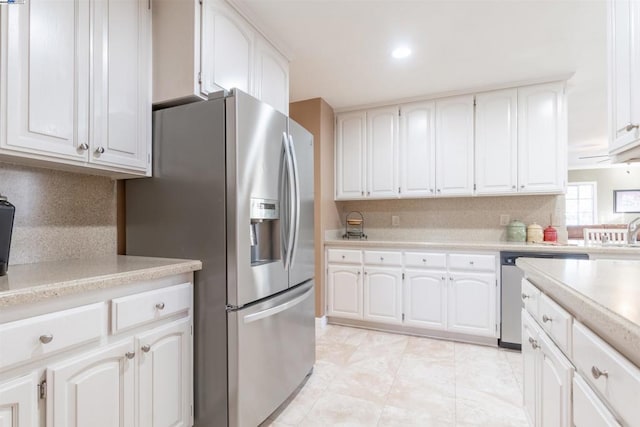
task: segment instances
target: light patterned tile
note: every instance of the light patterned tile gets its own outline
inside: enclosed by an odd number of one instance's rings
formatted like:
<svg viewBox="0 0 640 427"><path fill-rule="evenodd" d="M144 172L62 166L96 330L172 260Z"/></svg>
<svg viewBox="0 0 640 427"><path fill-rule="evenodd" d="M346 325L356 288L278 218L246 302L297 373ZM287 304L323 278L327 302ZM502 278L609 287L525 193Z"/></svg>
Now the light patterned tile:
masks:
<svg viewBox="0 0 640 427"><path fill-rule="evenodd" d="M454 427L454 424L452 420L445 420L437 418L437 414L424 410L411 410L389 406L384 406L378 426L379 427Z"/></svg>
<svg viewBox="0 0 640 427"><path fill-rule="evenodd" d="M434 360L438 360L442 359L447 360L454 360L454 343L449 341L418 337L408 337L407 345L405 351L405 356L429 359Z"/></svg>
<svg viewBox="0 0 640 427"><path fill-rule="evenodd" d="M328 392L346 395L367 400L379 404L383 404L392 385L400 362L397 358L373 357L349 363L334 380L328 388Z"/></svg>
<svg viewBox="0 0 640 427"><path fill-rule="evenodd" d="M499 393L491 393L475 390L457 388L456 411L456 421L457 425L471 426L520 427L528 427L528 423L525 416L521 403L521 398L519 402L514 402L514 396L509 396Z"/></svg>
<svg viewBox="0 0 640 427"><path fill-rule="evenodd" d="M311 410L298 426L304 427L325 427L330 426L353 427L367 427L376 426L380 417L382 410L382 406L373 403L366 400L337 394L325 393L314 405Z"/></svg>

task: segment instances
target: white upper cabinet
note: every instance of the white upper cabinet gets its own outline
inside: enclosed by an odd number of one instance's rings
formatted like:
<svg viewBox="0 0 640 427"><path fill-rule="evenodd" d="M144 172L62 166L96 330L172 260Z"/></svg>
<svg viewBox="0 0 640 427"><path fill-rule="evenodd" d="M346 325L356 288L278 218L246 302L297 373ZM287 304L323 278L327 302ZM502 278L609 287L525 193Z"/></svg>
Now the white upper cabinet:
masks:
<svg viewBox="0 0 640 427"><path fill-rule="evenodd" d="M517 192L517 88L484 93L476 95L475 152L476 180L476 194L507 194Z"/></svg>
<svg viewBox="0 0 640 427"><path fill-rule="evenodd" d="M390 107L366 111L367 127L366 150L367 156L367 197L380 198L394 198L398 196L397 173L398 118L398 107Z"/></svg>
<svg viewBox="0 0 640 427"><path fill-rule="evenodd" d="M268 41L258 35L256 39L255 60L255 68L254 91L256 97L267 103L284 114L288 115L289 107L289 66L286 60Z"/></svg>
<svg viewBox="0 0 640 427"><path fill-rule="evenodd" d="M474 165L473 159L474 153L474 131L473 127L474 119L474 95L461 96L448 98L436 101L436 180L437 186L436 191L438 195L473 195Z"/></svg>
<svg viewBox="0 0 640 427"><path fill-rule="evenodd" d="M108 0L92 3L85 0L67 1L40 1L28 0L22 5L13 5L2 10L0 30L2 65L0 88L3 106L0 127L7 129L0 137L0 157L57 168L62 163L84 172L103 170L112 176L150 175L151 125L151 13L146 0Z"/></svg>
<svg viewBox="0 0 640 427"><path fill-rule="evenodd" d="M567 138L566 111L564 97L564 82L555 82L518 88L518 180L519 190L530 193L541 192L564 192L567 178Z"/></svg>
<svg viewBox="0 0 640 427"><path fill-rule="evenodd" d="M608 13L609 27L609 69L610 145L609 149L612 154L618 154L640 145L640 5L637 1L623 0L610 0Z"/></svg>
<svg viewBox="0 0 640 427"><path fill-rule="evenodd" d="M288 115L289 93L289 60L265 38L258 30L226 0L153 0L154 52L153 82L154 88L153 102L158 103L182 97L193 96L205 97L214 92L236 88L252 95Z"/></svg>
<svg viewBox="0 0 640 427"><path fill-rule="evenodd" d="M435 102L422 102L401 106L400 125L400 142L399 146L400 160L399 166L400 184L400 197L426 197L435 195L436 166L435 161Z"/></svg>
<svg viewBox="0 0 640 427"><path fill-rule="evenodd" d="M250 25L229 6L222 1L214 0L204 0L202 14L202 47L201 70L202 92L206 94L223 89L229 90L233 88L237 88L247 93L251 93L252 83L253 52L255 35Z"/></svg>
<svg viewBox="0 0 640 427"><path fill-rule="evenodd" d="M342 114L337 117L336 134L335 166L336 176L336 187L335 192L336 200L349 199L359 199L365 197L365 152L367 119L365 112L350 113Z"/></svg>

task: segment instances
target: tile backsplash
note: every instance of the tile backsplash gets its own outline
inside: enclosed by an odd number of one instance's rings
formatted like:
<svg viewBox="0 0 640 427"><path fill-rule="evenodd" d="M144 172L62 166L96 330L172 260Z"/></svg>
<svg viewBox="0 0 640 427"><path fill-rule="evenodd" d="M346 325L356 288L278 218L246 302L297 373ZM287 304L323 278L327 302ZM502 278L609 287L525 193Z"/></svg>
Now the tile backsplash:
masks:
<svg viewBox="0 0 640 427"><path fill-rule="evenodd" d="M5 195L16 208L13 233L11 244L9 265L116 254L117 240L116 213L116 182L108 178L0 163L0 194Z"/></svg>
<svg viewBox="0 0 640 427"><path fill-rule="evenodd" d="M567 237L565 223L565 201L564 196L537 195L533 196L476 197L359 201L336 202L341 213L342 227L346 216L351 211L361 211L365 217L364 230L370 239L419 241L426 240L457 241L506 241L506 227L500 225L500 215L508 215L510 220L517 219L528 225L535 222L545 227L552 221L558 232L559 241L566 241ZM398 216L400 225L392 227L392 215ZM333 236L343 233L344 229L335 231Z"/></svg>

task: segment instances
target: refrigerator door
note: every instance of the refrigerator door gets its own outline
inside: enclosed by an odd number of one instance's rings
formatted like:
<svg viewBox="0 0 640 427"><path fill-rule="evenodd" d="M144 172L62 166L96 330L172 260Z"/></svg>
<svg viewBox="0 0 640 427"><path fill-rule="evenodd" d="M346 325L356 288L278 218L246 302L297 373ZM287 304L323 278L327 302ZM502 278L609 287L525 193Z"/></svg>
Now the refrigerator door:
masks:
<svg viewBox="0 0 640 427"><path fill-rule="evenodd" d="M315 250L314 243L314 158L313 135L300 125L289 118L289 131L294 167L297 177L296 181L297 189L296 193L299 198L296 204L298 208L295 217L295 233L294 246L292 250L292 260L289 270L289 283L291 287L314 277Z"/></svg>
<svg viewBox="0 0 640 427"><path fill-rule="evenodd" d="M280 234L283 217L286 213L280 202L280 177L284 166L282 154L283 146L286 142L287 118L266 104L242 92L234 90L234 94L226 100L227 118L226 122L227 146L227 235L228 257L227 303L236 308L287 289L288 279L283 252L283 244ZM263 203L279 210L279 216L272 215L270 219L251 220L252 199L254 203ZM268 259L252 263L252 243L257 243L260 248L273 247Z"/></svg>
<svg viewBox="0 0 640 427"><path fill-rule="evenodd" d="M284 293L249 307L228 313L229 337L229 427L254 427L260 424L290 396L312 370L315 358L314 282L309 281Z"/></svg>

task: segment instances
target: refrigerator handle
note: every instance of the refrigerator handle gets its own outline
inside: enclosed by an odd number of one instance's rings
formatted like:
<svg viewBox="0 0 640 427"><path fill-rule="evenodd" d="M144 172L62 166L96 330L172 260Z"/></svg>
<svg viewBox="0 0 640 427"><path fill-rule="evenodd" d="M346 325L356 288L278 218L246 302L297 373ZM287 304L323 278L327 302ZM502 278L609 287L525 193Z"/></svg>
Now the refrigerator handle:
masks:
<svg viewBox="0 0 640 427"><path fill-rule="evenodd" d="M283 181L284 188L281 197L281 204L286 203L285 209L281 209L283 217L282 229L286 230L286 235L283 234L284 249L283 250L284 255L283 258L285 270L289 270L292 258L291 252L294 245L295 231L295 209L293 197L295 196L295 180L291 153L288 136L285 131L283 134L284 159L283 166L286 172Z"/></svg>
<svg viewBox="0 0 640 427"><path fill-rule="evenodd" d="M291 300L279 305L258 312L253 314L247 315L243 318L243 323L247 324L268 317L272 316L288 309L300 303L306 299L314 293L314 288L312 287L301 295Z"/></svg>
<svg viewBox="0 0 640 427"><path fill-rule="evenodd" d="M300 187L297 158L295 152L293 137L289 133L290 153L293 168L294 188L293 213L294 233L293 246L289 249L291 254L289 264L290 268L294 264L297 251L300 220Z"/></svg>

